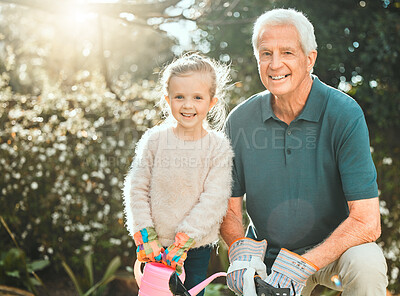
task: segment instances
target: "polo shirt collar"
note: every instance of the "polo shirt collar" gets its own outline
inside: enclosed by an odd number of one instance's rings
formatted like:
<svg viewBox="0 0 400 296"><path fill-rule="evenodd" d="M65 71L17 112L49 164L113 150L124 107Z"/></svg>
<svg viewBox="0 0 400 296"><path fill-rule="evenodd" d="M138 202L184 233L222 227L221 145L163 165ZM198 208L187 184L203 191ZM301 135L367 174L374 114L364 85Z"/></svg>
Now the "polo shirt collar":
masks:
<svg viewBox="0 0 400 296"><path fill-rule="evenodd" d="M264 122L270 118L272 118L277 119L271 107L271 98L272 94L268 91L266 91L262 93L261 108L262 118L263 122Z"/></svg>
<svg viewBox="0 0 400 296"><path fill-rule="evenodd" d="M314 122L318 122L322 113L324 106L322 100L325 96L325 89L323 86L324 84L319 80L317 76L312 75L313 82L312 87L304 108L298 117L293 121L297 121L301 119L308 121ZM274 113L271 106L271 98L272 94L267 91L262 93L263 97L261 101L262 118L263 122L264 122L270 118L275 118L273 119L279 120Z"/></svg>
<svg viewBox="0 0 400 296"><path fill-rule="evenodd" d="M296 121L302 119L308 121L314 122L318 122L320 118L324 108L325 103L324 100L325 96L326 88L324 88L324 84L319 80L317 76L312 75L313 82L311 90L305 105L302 111L299 115L295 120Z"/></svg>

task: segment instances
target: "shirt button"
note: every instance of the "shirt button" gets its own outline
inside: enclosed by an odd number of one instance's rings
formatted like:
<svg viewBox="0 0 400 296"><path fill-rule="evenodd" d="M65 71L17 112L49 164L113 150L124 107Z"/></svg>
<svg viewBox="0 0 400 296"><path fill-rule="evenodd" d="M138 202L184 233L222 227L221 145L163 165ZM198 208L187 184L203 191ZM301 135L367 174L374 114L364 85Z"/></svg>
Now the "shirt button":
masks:
<svg viewBox="0 0 400 296"><path fill-rule="evenodd" d="M291 154L291 149L287 149L287 154Z"/></svg>
<svg viewBox="0 0 400 296"><path fill-rule="evenodd" d="M290 131L289 129L287 132L287 135L291 135L292 133L291 129Z"/></svg>

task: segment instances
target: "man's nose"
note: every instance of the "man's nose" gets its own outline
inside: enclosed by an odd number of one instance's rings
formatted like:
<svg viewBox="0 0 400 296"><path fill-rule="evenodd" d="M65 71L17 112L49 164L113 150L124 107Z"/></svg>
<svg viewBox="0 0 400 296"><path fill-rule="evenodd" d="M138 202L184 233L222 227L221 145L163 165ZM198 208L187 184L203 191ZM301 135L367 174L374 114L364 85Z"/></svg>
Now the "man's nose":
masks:
<svg viewBox="0 0 400 296"><path fill-rule="evenodd" d="M282 66L282 59L280 55L278 54L273 54L271 58L271 61L270 66L272 69L276 69Z"/></svg>

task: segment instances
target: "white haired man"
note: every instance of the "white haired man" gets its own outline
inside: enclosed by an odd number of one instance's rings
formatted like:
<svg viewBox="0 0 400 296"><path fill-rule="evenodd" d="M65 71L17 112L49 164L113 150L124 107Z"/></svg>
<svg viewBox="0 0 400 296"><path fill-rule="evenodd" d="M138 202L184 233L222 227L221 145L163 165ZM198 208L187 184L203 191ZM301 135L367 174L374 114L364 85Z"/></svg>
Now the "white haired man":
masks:
<svg viewBox="0 0 400 296"><path fill-rule="evenodd" d="M343 292L343 295L385 295L387 266L382 251L375 242L380 235L380 218L376 171L370 152L369 135L363 112L357 103L347 95L323 83L311 73L317 57L317 47L313 26L302 13L292 9L275 9L262 14L254 24L253 41L254 53L258 63L259 74L266 91L253 96L235 108L230 114L225 127L234 149L233 186L228 212L221 227L221 235L230 248L229 253L230 265L227 281L229 287L238 294L254 295L252 276L257 272L272 287L290 288L292 295L310 295L317 283ZM251 223L246 236L242 224L242 203L246 194L246 207Z"/></svg>

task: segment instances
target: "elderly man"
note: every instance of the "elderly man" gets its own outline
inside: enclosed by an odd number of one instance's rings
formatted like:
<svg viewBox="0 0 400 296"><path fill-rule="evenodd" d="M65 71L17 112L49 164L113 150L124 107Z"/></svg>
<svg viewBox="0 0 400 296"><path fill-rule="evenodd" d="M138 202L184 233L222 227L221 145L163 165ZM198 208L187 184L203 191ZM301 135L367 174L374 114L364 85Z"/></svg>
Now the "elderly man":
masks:
<svg viewBox="0 0 400 296"><path fill-rule="evenodd" d="M267 91L254 95L233 110L226 123L226 130L234 149L233 187L228 212L221 227L222 237L230 247L229 254L230 264L227 281L229 287L238 294L255 295L253 276L257 272L271 287L290 288L291 295L310 295L317 283L343 292L343 295L385 295L387 266L382 251L374 241L380 236L380 218L376 171L371 157L368 131L363 113L358 104L347 95L323 83L311 73L317 57L316 44L313 26L302 13L291 9L275 9L262 14L255 23L253 35L253 48L258 64L260 78ZM242 203L246 194L246 207L251 223L245 236L242 224Z"/></svg>

